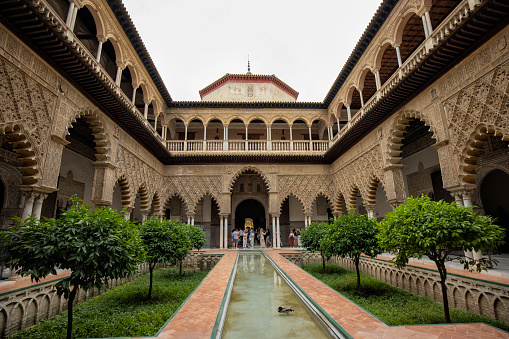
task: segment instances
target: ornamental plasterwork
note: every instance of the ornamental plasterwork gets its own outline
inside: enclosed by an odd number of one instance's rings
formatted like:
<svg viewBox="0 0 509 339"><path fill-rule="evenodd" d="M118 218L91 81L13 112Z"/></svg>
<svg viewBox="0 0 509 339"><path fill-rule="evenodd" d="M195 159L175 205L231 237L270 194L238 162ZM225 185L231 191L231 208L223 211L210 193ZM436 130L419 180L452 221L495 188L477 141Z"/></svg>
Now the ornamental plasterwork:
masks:
<svg viewBox="0 0 509 339"><path fill-rule="evenodd" d="M155 193L159 191L157 188L161 187L161 175L152 168L145 162L141 160L136 156L121 146L119 146L117 152L117 158L115 178L118 180L123 177L127 178L129 185L131 197L131 202L130 207L134 206L134 202L138 191L141 187L146 186L147 194L150 204Z"/></svg>
<svg viewBox="0 0 509 339"><path fill-rule="evenodd" d="M323 195L331 202L333 201L332 197L334 196L332 183L330 175L283 175L278 176L279 204L281 205L286 198L291 195L298 199L303 206L305 216L306 215L310 215L312 210L313 203L318 195Z"/></svg>
<svg viewBox="0 0 509 339"><path fill-rule="evenodd" d="M188 209L188 213L194 213L196 206L205 195L210 195L220 204L221 210L225 207L221 205L221 188L222 184L221 180L221 176L177 176L173 177L166 177L163 179L161 199L164 205L170 198L176 195L182 198Z"/></svg>

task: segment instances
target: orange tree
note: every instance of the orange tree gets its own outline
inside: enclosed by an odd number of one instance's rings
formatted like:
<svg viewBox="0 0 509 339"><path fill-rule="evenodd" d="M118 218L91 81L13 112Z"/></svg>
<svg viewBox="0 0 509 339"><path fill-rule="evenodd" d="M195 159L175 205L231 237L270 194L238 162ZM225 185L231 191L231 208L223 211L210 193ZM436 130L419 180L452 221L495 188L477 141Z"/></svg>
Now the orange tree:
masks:
<svg viewBox="0 0 509 339"><path fill-rule="evenodd" d="M325 223L319 223L313 222L301 231L301 241L303 246L312 252L319 251L322 257L322 262L323 272L325 272L325 263L331 256L328 252L322 241L326 236L329 224Z"/></svg>
<svg viewBox="0 0 509 339"><path fill-rule="evenodd" d="M378 232L376 221L370 218L366 215L357 214L352 211L351 213L341 216L334 221L327 230L326 235L321 242L323 248L331 255L336 255L342 257L348 257L354 260L357 276L357 289L361 290L359 264L361 253L371 257L376 257L381 251L375 236Z"/></svg>
<svg viewBox="0 0 509 339"><path fill-rule="evenodd" d="M418 198L408 198L402 204L386 215L385 219L379 224L380 232L377 236L381 248L396 254L394 260L398 268L404 267L411 257L421 258L425 255L436 264L440 277L445 317L446 322L451 322L449 312L446 281L447 273L445 262L451 260L458 259L465 264L465 268L475 268L479 271L491 262L484 259L477 261L468 261L459 257L449 257L454 252L460 252L466 249L472 249L485 251L494 248L503 243L504 235L504 230L493 223L493 218L486 216L479 216L469 207L458 206L455 202L447 203L442 200L438 202L432 201L426 195Z"/></svg>
<svg viewBox="0 0 509 339"><path fill-rule="evenodd" d="M81 288L86 291L94 289L102 289L107 283L108 279L124 278L136 272L138 268L138 263L142 262L145 256L138 231L134 225L123 219L122 215L110 208L97 208L91 211L89 206L83 205L77 199L68 211L63 211L58 219L50 219L45 222L37 221L34 216L22 222L18 217L21 226L14 226L3 234L8 241L6 246L11 258L11 262L21 276L30 276L32 280L37 282L51 274L56 274L56 267L71 270L71 274L58 281L55 287L58 295L62 295L67 299L68 307L67 339L70 339L72 334L73 304L77 291Z"/></svg>

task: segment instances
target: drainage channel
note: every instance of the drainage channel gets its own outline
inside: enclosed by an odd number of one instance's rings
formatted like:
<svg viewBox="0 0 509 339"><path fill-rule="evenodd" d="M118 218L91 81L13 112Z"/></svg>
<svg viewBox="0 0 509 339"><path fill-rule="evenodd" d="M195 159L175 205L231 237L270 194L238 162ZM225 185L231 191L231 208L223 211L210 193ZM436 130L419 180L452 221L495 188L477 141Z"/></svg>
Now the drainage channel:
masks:
<svg viewBox="0 0 509 339"><path fill-rule="evenodd" d="M344 330L320 310L319 306L314 303L264 252L247 251L238 253L230 281L216 325L212 337L217 339L221 338L225 339L242 337L243 338L351 338ZM295 312L284 314L277 312L279 306L292 308Z"/></svg>

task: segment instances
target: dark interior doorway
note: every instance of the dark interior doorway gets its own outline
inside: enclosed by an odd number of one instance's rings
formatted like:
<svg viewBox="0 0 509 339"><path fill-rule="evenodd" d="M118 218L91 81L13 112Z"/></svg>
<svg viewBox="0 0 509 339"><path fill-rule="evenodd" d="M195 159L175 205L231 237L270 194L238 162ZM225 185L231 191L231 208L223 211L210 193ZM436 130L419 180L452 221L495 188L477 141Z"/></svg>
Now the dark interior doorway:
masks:
<svg viewBox="0 0 509 339"><path fill-rule="evenodd" d="M240 229L244 229L245 219L250 217L253 221L253 225L255 229L262 228L266 228L265 210L262 204L256 200L252 199L248 199L241 202L237 207L235 211L235 228Z"/></svg>
<svg viewBox="0 0 509 339"><path fill-rule="evenodd" d="M506 229L505 244L498 248L498 251L505 253L509 253L509 235L507 231L509 227L509 174L499 169L495 169L487 174L483 180L480 187L481 199L485 214L497 218L495 222L498 225Z"/></svg>

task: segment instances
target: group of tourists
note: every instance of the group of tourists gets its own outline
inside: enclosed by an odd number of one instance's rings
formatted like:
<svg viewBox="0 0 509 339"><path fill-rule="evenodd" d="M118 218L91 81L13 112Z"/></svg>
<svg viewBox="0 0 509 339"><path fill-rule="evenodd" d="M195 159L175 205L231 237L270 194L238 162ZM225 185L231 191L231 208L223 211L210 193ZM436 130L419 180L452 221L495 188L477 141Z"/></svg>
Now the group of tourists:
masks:
<svg viewBox="0 0 509 339"><path fill-rule="evenodd" d="M232 231L231 238L233 242L233 249L236 249L240 247L241 244L244 249L250 248L254 248L255 245L260 245L261 249L269 246L272 247L272 244L270 238L270 230L258 229L248 228L243 230L241 229L235 229Z"/></svg>
<svg viewBox="0 0 509 339"><path fill-rule="evenodd" d="M291 230L289 236L290 244L290 248L292 248L296 247L295 245L300 248L302 247L301 238L301 229L299 228L295 229L295 228Z"/></svg>

